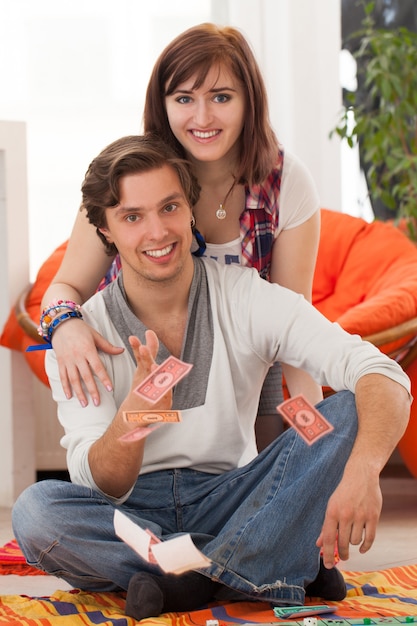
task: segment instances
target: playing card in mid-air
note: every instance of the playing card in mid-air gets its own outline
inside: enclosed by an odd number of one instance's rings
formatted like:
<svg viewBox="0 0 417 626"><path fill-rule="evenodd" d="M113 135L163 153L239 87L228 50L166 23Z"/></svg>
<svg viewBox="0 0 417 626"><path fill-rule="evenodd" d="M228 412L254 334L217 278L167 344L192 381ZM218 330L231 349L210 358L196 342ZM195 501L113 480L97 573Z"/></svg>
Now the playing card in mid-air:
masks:
<svg viewBox="0 0 417 626"><path fill-rule="evenodd" d="M121 441L130 442L137 441L146 437L157 428L164 423L177 423L181 421L181 412L176 410L165 411L153 410L149 410L145 411L123 411L123 417L126 422L140 424L137 428L123 435L119 438Z"/></svg>
<svg viewBox="0 0 417 626"><path fill-rule="evenodd" d="M145 425L162 422L168 423L181 422L181 415L180 411L174 410L165 411L155 410L149 410L145 411L124 411L123 416L126 421Z"/></svg>
<svg viewBox="0 0 417 626"><path fill-rule="evenodd" d="M149 563L158 564L164 572L178 574L191 570L207 567L212 561L198 550L189 534L182 534L163 541L159 540L149 529L143 529L118 509L114 513L114 523L115 533L141 557Z"/></svg>
<svg viewBox="0 0 417 626"><path fill-rule="evenodd" d="M128 442L132 442L140 440L145 438L151 434L151 433L162 425L162 423L158 423L151 426L140 426L132 431L128 432L118 438L121 441Z"/></svg>
<svg viewBox="0 0 417 626"><path fill-rule="evenodd" d="M156 403L162 396L179 382L183 378L188 374L192 367L192 364L185 363L173 356L170 356L160 365L135 388L134 392L151 403Z"/></svg>
<svg viewBox="0 0 417 626"><path fill-rule="evenodd" d="M277 410L310 446L320 438L333 430L333 427L317 409L301 394L289 399L277 406Z"/></svg>

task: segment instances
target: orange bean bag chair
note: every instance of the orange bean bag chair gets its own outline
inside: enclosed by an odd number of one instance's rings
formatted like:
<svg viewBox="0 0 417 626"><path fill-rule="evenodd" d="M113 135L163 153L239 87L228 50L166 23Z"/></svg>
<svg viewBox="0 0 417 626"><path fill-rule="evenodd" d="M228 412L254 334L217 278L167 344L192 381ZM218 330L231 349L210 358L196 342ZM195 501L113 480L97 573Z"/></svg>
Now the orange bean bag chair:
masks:
<svg viewBox="0 0 417 626"><path fill-rule="evenodd" d="M393 225L376 221L369 224L362 219L326 209L321 210L322 222L321 235L313 287L313 303L330 321L336 321L348 331L370 339L385 352L403 364L412 381L413 396L417 397L417 344L411 346L417 334L417 247ZM25 298L25 305L12 309L0 339L0 345L16 350L24 351L37 340L36 327L39 319L40 303L44 292L58 268L66 248L66 241L48 258L40 269L35 282ZM399 445L399 450L410 472L417 477L417 455L413 452L417 442L417 405L413 404L409 426ZM49 385L44 369L44 351L25 353L26 360L33 371L44 384ZM31 323L34 330L31 337L20 326Z"/></svg>
<svg viewBox="0 0 417 626"><path fill-rule="evenodd" d="M39 324L42 297L60 265L67 246L67 241L58 247L43 264L39 270L33 285L26 290L11 311L2 332L0 339L0 345L15 350L24 352L26 361L33 372L45 385L50 386L45 372L44 365L45 351L25 352L28 347L37 343L44 343L37 333L36 329Z"/></svg>
<svg viewBox="0 0 417 626"><path fill-rule="evenodd" d="M348 332L358 334L376 344L383 351L399 361L411 379L413 396L417 398L417 343L417 247L403 233L390 223L376 221L369 223L361 219L329 210L321 209L322 227L317 261L313 284L313 303L330 321L336 321ZM417 478L417 403L412 404L410 424L398 447L405 464L412 474Z"/></svg>
<svg viewBox="0 0 417 626"><path fill-rule="evenodd" d="M321 209L322 227L312 293L313 305L332 321L336 321L348 332L359 334L364 337L390 328L417 316L417 247L391 223L376 221L369 223L359 218L329 210Z"/></svg>

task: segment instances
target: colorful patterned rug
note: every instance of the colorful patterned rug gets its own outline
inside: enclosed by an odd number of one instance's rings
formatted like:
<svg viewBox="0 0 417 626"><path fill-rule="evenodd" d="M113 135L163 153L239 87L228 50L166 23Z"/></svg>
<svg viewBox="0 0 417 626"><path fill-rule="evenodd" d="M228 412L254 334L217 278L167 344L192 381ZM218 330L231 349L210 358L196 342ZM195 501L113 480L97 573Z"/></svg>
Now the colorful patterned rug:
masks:
<svg viewBox="0 0 417 626"><path fill-rule="evenodd" d="M318 626L357 626L361 624L396 624L417 622L417 565L398 567L377 572L344 572L348 588L348 595L344 601L330 604L334 607L334 613L327 614L318 620ZM87 626L91 625L134 626L138 622L124 615L125 597L123 593L88 593L77 590L58 591L48 597L31 597L20 595L0 595L0 624L20 624L28 626ZM236 626L249 622L263 624L278 621L268 603L250 603L241 602L222 605L212 605L208 608L190 613L172 613L141 621L142 626L206 626L207 620L218 620L220 626L232 624ZM0 574L34 575L39 573L26 564L16 543L12 541L0 550ZM303 626L303 620L295 619L290 622L298 626ZM307 604L323 603L317 599L309 598Z"/></svg>
<svg viewBox="0 0 417 626"><path fill-rule="evenodd" d="M26 576L24 575L44 575L44 572L28 565L15 539L7 543L2 547L0 547L0 575L5 575L9 574Z"/></svg>

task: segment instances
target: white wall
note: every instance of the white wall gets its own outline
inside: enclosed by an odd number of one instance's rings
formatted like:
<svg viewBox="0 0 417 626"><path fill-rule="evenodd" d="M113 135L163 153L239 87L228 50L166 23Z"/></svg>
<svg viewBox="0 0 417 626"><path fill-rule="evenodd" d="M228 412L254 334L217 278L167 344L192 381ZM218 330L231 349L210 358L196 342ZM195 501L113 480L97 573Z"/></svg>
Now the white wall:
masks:
<svg viewBox="0 0 417 626"><path fill-rule="evenodd" d="M0 265L2 269L0 283L0 327L2 328L8 316L10 308L29 279L29 270L27 205L26 146L26 128L24 123L14 122L10 123L0 122ZM32 377L22 354L0 347L0 392L1 404L0 437L2 449L0 456L0 506L10 506L21 490L33 481L35 476L35 454L34 437L35 431L32 406Z"/></svg>

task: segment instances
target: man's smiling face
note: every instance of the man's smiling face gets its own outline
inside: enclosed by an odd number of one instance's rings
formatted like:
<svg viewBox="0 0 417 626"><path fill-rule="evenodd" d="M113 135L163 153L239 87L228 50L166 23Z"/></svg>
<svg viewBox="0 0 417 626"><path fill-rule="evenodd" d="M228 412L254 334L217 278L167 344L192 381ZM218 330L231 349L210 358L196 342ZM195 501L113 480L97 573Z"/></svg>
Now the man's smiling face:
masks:
<svg viewBox="0 0 417 626"><path fill-rule="evenodd" d="M145 280L155 282L171 281L178 278L184 268L193 263L190 251L192 240L191 221L192 213L177 174L171 166L165 165L159 168L128 175L119 180L120 201L117 206L106 209L106 217L107 227L100 229L108 241L115 244L120 254L125 281L130 277L140 281Z"/></svg>

